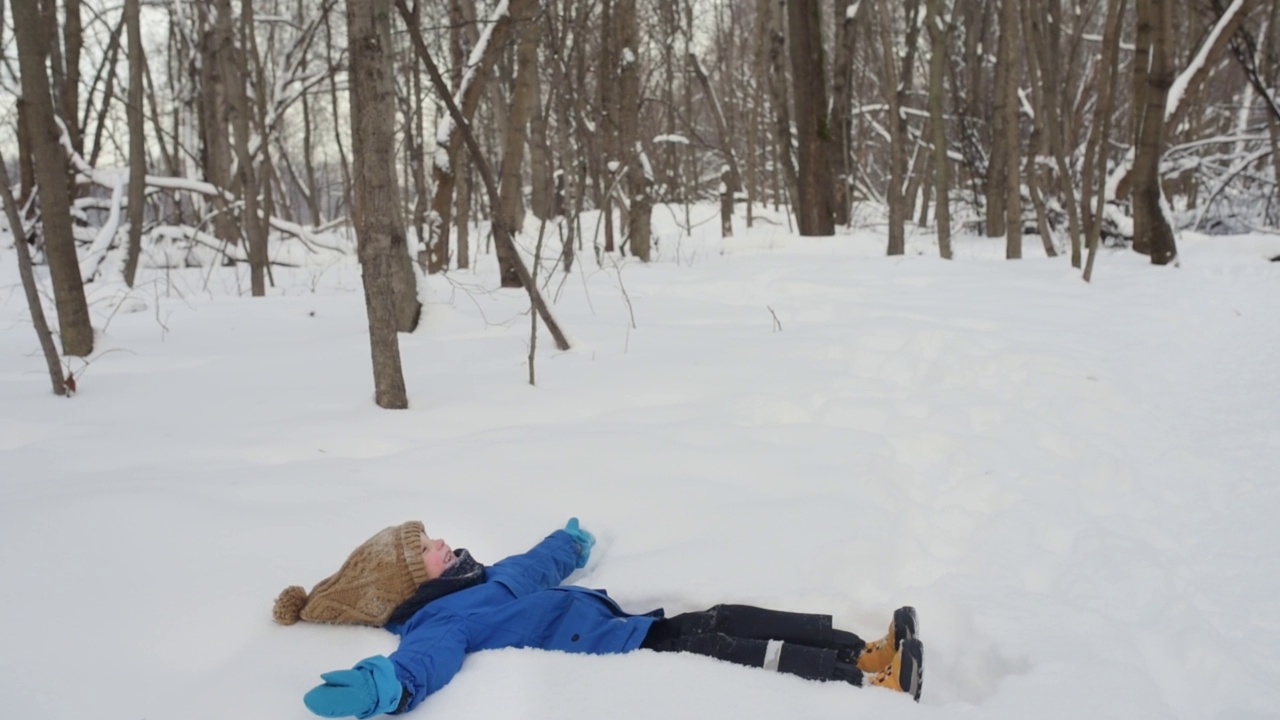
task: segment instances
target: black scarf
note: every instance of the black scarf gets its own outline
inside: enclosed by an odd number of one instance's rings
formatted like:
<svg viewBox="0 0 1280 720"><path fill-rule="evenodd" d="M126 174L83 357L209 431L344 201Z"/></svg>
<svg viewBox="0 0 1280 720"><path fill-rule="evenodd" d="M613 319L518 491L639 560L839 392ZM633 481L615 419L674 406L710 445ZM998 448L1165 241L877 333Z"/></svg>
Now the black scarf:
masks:
<svg viewBox="0 0 1280 720"><path fill-rule="evenodd" d="M413 596L398 606L391 614L388 623L401 624L408 621L417 611L432 601L453 593L484 582L485 576L485 567L473 559L467 550L459 549L455 551L456 560L437 578L421 584Z"/></svg>

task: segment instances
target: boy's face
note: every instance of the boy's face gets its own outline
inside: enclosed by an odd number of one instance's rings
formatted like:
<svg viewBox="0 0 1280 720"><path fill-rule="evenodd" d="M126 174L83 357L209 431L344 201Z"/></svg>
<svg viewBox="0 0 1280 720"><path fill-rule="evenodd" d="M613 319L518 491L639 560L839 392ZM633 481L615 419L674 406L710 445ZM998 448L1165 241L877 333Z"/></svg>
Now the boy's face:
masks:
<svg viewBox="0 0 1280 720"><path fill-rule="evenodd" d="M420 540L422 551L421 556L427 572L428 579L435 579L441 576L448 567L454 563L456 556L447 543L440 539L431 539L426 533L422 533Z"/></svg>

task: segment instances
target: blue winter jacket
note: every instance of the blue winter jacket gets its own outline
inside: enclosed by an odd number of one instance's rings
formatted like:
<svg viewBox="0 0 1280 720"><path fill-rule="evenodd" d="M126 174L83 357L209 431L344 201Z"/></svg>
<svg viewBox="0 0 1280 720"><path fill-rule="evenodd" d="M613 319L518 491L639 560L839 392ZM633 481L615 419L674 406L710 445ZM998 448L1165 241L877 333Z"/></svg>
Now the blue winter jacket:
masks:
<svg viewBox="0 0 1280 720"><path fill-rule="evenodd" d="M580 653L604 654L628 652L640 647L651 624L661 615L661 609L645 615L627 614L604 591L559 584L574 571L578 552L577 544L564 530L557 530L525 554L509 557L486 569L485 582L429 602L402 625L390 624L386 628L401 635L400 647L389 657L408 696L397 712L406 712L448 683L459 670L467 653L488 649L524 647Z"/></svg>

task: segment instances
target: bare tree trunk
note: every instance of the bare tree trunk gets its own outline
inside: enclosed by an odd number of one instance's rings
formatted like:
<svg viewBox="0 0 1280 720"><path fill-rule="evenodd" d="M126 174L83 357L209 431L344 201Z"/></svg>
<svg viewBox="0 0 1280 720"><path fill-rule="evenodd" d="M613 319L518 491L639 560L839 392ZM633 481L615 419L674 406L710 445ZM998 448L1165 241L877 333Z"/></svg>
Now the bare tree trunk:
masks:
<svg viewBox="0 0 1280 720"><path fill-rule="evenodd" d="M741 189L741 172L737 158L732 146L732 138L722 106L698 57L691 53L688 57L688 62L706 96L717 131L720 153L724 158L727 171L722 172L721 209L722 237L732 237L732 218L736 193Z"/></svg>
<svg viewBox="0 0 1280 720"><path fill-rule="evenodd" d="M1170 7L1167 0L1137 0L1136 6L1140 39L1145 35L1149 42L1139 41L1134 65L1150 68L1141 74L1144 85L1143 102L1134 106L1136 125L1135 145L1136 151L1133 169L1134 237L1135 250L1141 244L1150 255L1152 264L1165 265L1176 259L1176 245L1173 234L1162 209L1159 164L1163 154L1165 138L1165 115L1169 89L1173 81L1171 37L1172 33ZM1140 80L1135 72L1135 83Z"/></svg>
<svg viewBox="0 0 1280 720"><path fill-rule="evenodd" d="M36 179L38 183L47 259L53 284L64 354L85 357L93 351L94 338L78 263L72 228L66 159L60 141L45 63L47 39L34 0L11 0L23 95L20 112L26 112L30 130ZM21 234L20 224L13 232Z"/></svg>
<svg viewBox="0 0 1280 720"><path fill-rule="evenodd" d="M428 273L441 272L447 268L450 229L453 214L454 192L458 176L458 163L461 157L462 138L459 128L450 120L444 137L436 149L436 162L433 170L434 194L432 204L431 234L428 249ZM535 16L537 7L533 0L512 0L505 14L499 15L488 29L483 52L476 67L469 69L470 82L460 87L455 101L468 121L473 117L487 83L487 76L511 36L513 18L529 18Z"/></svg>
<svg viewBox="0 0 1280 720"><path fill-rule="evenodd" d="M247 26L251 24L252 12L252 0L244 0L242 7L242 23L241 46L236 53L229 50L221 54L224 65L222 72L228 88L229 116L234 130L239 182L239 194L244 206L241 222L248 240L248 251L252 296L257 297L265 296L266 283L267 247L266 228L259 210L259 186L252 155L249 150L251 110L248 103L247 82ZM218 24L231 22L231 0L217 0Z"/></svg>
<svg viewBox="0 0 1280 720"><path fill-rule="evenodd" d="M516 18L518 25L518 67L507 125L500 174L500 213L504 222L517 235L522 225L520 208L523 158L528 124L537 100L533 94L537 69L537 56L541 25L532 17ZM500 269L502 287L521 287L521 282L510 253L516 248L499 244L496 248Z"/></svg>
<svg viewBox="0 0 1280 720"><path fill-rule="evenodd" d="M550 107L544 102L540 72L533 72L532 77L532 86L533 107L529 122L528 146L531 184L530 209L539 220L546 220L552 217L552 197L553 193L551 171L547 115ZM535 53L534 62L539 61Z"/></svg>
<svg viewBox="0 0 1280 720"><path fill-rule="evenodd" d="M880 0L878 7L881 55L885 76L882 83L883 92L888 106L888 121L890 136L890 177L887 198L889 218L887 255L901 255L905 253L905 224L907 211L905 205L904 184L907 166L906 132L907 128L903 114L903 104L906 82L899 73L896 45L893 35L893 11L884 0ZM910 0L909 15L914 18L915 0ZM907 63L903 63L903 73L907 68Z"/></svg>
<svg viewBox="0 0 1280 720"><path fill-rule="evenodd" d="M825 65L821 34L821 12L817 0L788 0L788 15L791 45L790 49L795 99L795 114L799 145L799 159L797 215L800 234L807 236L829 236L834 234L834 220L831 169L831 132L827 125L828 113L825 76Z"/></svg>
<svg viewBox="0 0 1280 720"><path fill-rule="evenodd" d="M1103 95L1096 110L1089 140L1092 150L1086 150L1086 164L1084 174L1084 190L1082 203L1090 218L1086 225L1086 239L1088 250L1083 276L1084 282L1090 282L1100 240L1106 198L1105 185L1107 174L1106 139L1109 135L1116 94L1119 83L1119 48L1120 26L1126 0L1108 0L1107 17L1103 40L1103 57L1096 77L1102 78L1104 83L1098 89ZM1096 189L1096 208L1089 208L1089 198ZM1096 188L1091 186L1096 173Z"/></svg>
<svg viewBox="0 0 1280 720"><path fill-rule="evenodd" d="M632 254L641 261L649 262L651 251L651 214L653 202L650 193L652 181L652 169L643 145L640 128L642 100L639 33L636 12L636 0L619 0L616 15L618 41L622 51L619 100L620 104L619 133L623 159L628 163L627 182L630 200L628 232Z"/></svg>
<svg viewBox="0 0 1280 720"><path fill-rule="evenodd" d="M354 160L355 220L369 327L376 402L382 408L399 409L409 407L398 345L396 301L392 281L399 254L408 259L395 173L394 90L391 69L393 44L389 0L347 0L348 46L350 50L350 105Z"/></svg>
<svg viewBox="0 0 1280 720"><path fill-rule="evenodd" d="M420 62L410 53L404 61L409 68L411 80L409 91L412 99L411 107L406 108L406 150L409 156L409 169L413 182L413 211L412 222L415 232L415 241L419 249L418 260L421 269L425 270L428 257L426 250L428 235L426 219L429 202L429 187L426 181L424 107L427 102L422 89ZM415 23L420 23L424 2L416 2L413 8Z"/></svg>
<svg viewBox="0 0 1280 720"><path fill-rule="evenodd" d="M34 152L31 141L32 134L24 103L17 102L17 119L19 163L20 192L18 198L18 205L25 205L36 187Z"/></svg>
<svg viewBox="0 0 1280 720"><path fill-rule="evenodd" d="M1011 183L1017 186L1017 173L1008 178L1008 163L1007 130L1008 76L1012 71L1010 63L1005 61L1004 42L1005 13L1002 6L1013 0L1002 0L997 23L1000 28L993 82L990 93L991 112L990 151L985 184L986 212L986 235L991 238L1006 236L1007 215L1006 200L1008 196L1007 184Z"/></svg>
<svg viewBox="0 0 1280 720"><path fill-rule="evenodd" d="M1046 123L1051 121L1046 112L1046 92L1041 82L1040 49L1028 53L1028 72L1031 89L1033 114L1032 123L1033 128L1029 141L1024 174L1036 217L1038 233L1047 256L1056 257L1057 253L1053 240L1044 197L1043 174L1039 160L1046 148ZM1039 31L1038 7L1030 7L1036 0L1023 0L1022 19L1025 37L1029 46L1042 48L1044 40Z"/></svg>
<svg viewBox="0 0 1280 720"><path fill-rule="evenodd" d="M774 116L773 132L777 154L776 166L781 166L788 202L794 203L798 197L798 176L794 161L791 125L790 105L787 94L787 82L785 60L787 56L787 45L785 25L786 13L780 12L785 0L760 0L759 12L766 13L768 17L770 39L768 81L770 100ZM775 193L776 198L782 194Z"/></svg>
<svg viewBox="0 0 1280 720"><path fill-rule="evenodd" d="M851 142L853 126L851 111L853 96L855 41L855 14L862 3L853 4L850 0L833 0L833 17L838 27L835 31L835 48L832 66L832 100L829 126L832 132L835 152L833 164L835 179L833 199L836 225L849 225L851 220L853 177L854 170Z"/></svg>
<svg viewBox="0 0 1280 720"><path fill-rule="evenodd" d="M1275 177L1276 187L1280 188L1280 122L1272 115L1268 115L1267 119L1272 153L1272 164ZM1280 223L1280 209L1277 213L1275 222Z"/></svg>
<svg viewBox="0 0 1280 720"><path fill-rule="evenodd" d="M338 151L339 161L343 182L343 212L349 216L354 215L353 198L353 192L350 166L342 139L340 123L335 120L332 124L334 131L335 146ZM329 72L329 95L334 118L339 117L340 107L337 87L336 72ZM335 63L332 57L333 42L329 14L325 12L324 19L326 35L326 59L329 67L334 69Z"/></svg>
<svg viewBox="0 0 1280 720"><path fill-rule="evenodd" d="M450 90L456 94L460 90L467 60L466 48L473 45L474 36L479 37L474 28L474 6L461 0L449 0L448 13L450 29L449 40L451 66L450 71ZM455 241L456 253L456 265L460 270L471 267L471 248L469 231L473 182L468 168L456 182L457 187L454 201L456 233ZM430 263L432 250L435 250L435 267L442 270L448 268L448 231L436 230L436 224L447 224L448 219L435 216L433 211L427 243L427 250L420 262L428 262L428 271L432 270ZM460 160L460 155L446 157L451 167ZM441 150L437 148L437 166ZM439 245L440 237L445 240Z"/></svg>
<svg viewBox="0 0 1280 720"><path fill-rule="evenodd" d="M931 43L929 101L932 135L934 166L934 180L936 191L936 231L941 258L952 259L950 220L949 166L945 111L945 81L948 37L951 29L951 18L945 0L928 0L928 10L925 22Z"/></svg>
<svg viewBox="0 0 1280 720"><path fill-rule="evenodd" d="M566 274L571 271L575 258L575 238L578 214L585 185L585 163L581 159L576 138L571 136L572 128L570 118L574 112L569 61L574 58L562 59L554 64L553 93L556 117L557 168L555 176L554 216L563 218L562 225L566 226L562 246L562 264ZM571 18L571 5L566 2L560 38L555 37L554 17L547 15L549 47L564 47Z"/></svg>
<svg viewBox="0 0 1280 720"><path fill-rule="evenodd" d="M1073 267L1080 268L1082 261L1082 233L1079 208L1074 184L1067 161L1064 138L1067 121L1059 100L1062 91L1057 53L1060 46L1062 23L1061 0L1047 0L1049 17L1047 37L1042 46L1042 62L1044 105L1049 137L1050 150L1054 157L1056 167L1059 192L1065 199L1071 243L1071 259Z"/></svg>
<svg viewBox="0 0 1280 720"><path fill-rule="evenodd" d="M477 142L459 107L455 102L437 68L431 59L420 31L415 25L408 28L415 52L419 54L430 76L437 93L444 102L457 129L461 134L476 169L482 179L491 203L495 208L500 204L498 189ZM513 252L517 270L524 288L529 296L532 308L543 320L556 343L558 350L570 350L570 344L552 315L541 294L519 255ZM512 244L513 240L500 214L495 214L493 225L495 241L500 244ZM398 9L403 17L407 18L411 15L404 0L395 0Z"/></svg>
<svg viewBox="0 0 1280 720"><path fill-rule="evenodd" d="M303 157L305 177L307 188L306 198L309 214L309 220L312 225L318 225L324 220L319 199L319 189L314 165L312 152L304 152ZM301 101L301 105L303 117L303 139L304 147L309 148L313 147L313 126L308 98L308 94L304 94Z"/></svg>
<svg viewBox="0 0 1280 720"><path fill-rule="evenodd" d="M748 114L746 171L746 228L753 228L755 205L759 202L758 169L758 147L760 110L763 100L763 89L759 83L750 93L750 102ZM757 22L757 54L753 70L755 77L759 80L764 78L763 63L763 18Z"/></svg>
<svg viewBox="0 0 1280 720"><path fill-rule="evenodd" d="M1019 152L1020 139L1018 89L1020 74L1017 63L1018 31L1019 17L1017 0L1004 0L998 62L1005 67L1004 74L1005 85L996 91L1003 94L1004 108L1003 136L1002 140L1005 161L1006 259L1018 259L1022 258L1022 213L1020 189Z"/></svg>
<svg viewBox="0 0 1280 720"><path fill-rule="evenodd" d="M126 109L129 134L128 245L123 273L126 284L130 287L134 286L141 245L142 226L144 221L146 160L143 108L143 68L145 61L142 51L139 0L125 0L125 11L128 39L129 87L128 93L129 101Z"/></svg>
<svg viewBox="0 0 1280 720"><path fill-rule="evenodd" d="M115 101L115 72L108 72L106 76L106 81L102 90L101 108L97 114L97 123L93 133L93 144L88 155L88 164L96 165L102 150L102 133L106 132L106 124L110 116L109 110L111 103ZM124 33L124 19L123 14L111 35L111 39L106 50L106 65L111 68L115 68L115 60L119 57L120 45L120 33ZM84 120L89 121L87 116Z"/></svg>
<svg viewBox="0 0 1280 720"><path fill-rule="evenodd" d="M455 243L457 257L456 261L458 269L465 269L471 267L471 248L469 231L470 227L472 199L474 192L474 178L468 169L458 184L456 199L456 236Z"/></svg>
<svg viewBox="0 0 1280 720"><path fill-rule="evenodd" d="M617 127L618 119L616 89L613 82L602 81L597 83L599 91L598 132L597 136L599 147L596 153L596 174L599 196L597 203L604 220L605 252L613 252L616 246L615 241L613 214L614 173L609 166L615 162L620 169L621 160L617 146ZM615 56L616 28L613 18L613 0L601 0L599 57L596 75L602 79L615 77L617 73L617 64Z"/></svg>
<svg viewBox="0 0 1280 720"><path fill-rule="evenodd" d="M234 184L231 175L232 150L229 129L229 79L224 75L234 62L227 57L234 51L229 0L218 0L216 10L207 4L196 5L204 27L201 34L199 94L201 112L202 152L201 162L206 180L222 190L231 190ZM234 220L221 196L215 196L214 205L217 212L214 219L215 234L223 241L234 245L239 243L240 234ZM214 10L214 17L209 16L210 10Z"/></svg>
<svg viewBox="0 0 1280 720"><path fill-rule="evenodd" d="M32 266L29 243L18 208L9 190L12 186L4 157L0 154L0 196L15 244L20 276L28 306L47 366L54 394L61 396L66 394L67 388L59 357L43 309Z"/></svg>
<svg viewBox="0 0 1280 720"><path fill-rule="evenodd" d="M80 60L83 41L83 29L80 10L81 6L80 0L63 0L65 19L63 33L66 63L65 72L65 83L62 90L63 117L72 147L79 154L83 155L83 134L79 119L79 110Z"/></svg>

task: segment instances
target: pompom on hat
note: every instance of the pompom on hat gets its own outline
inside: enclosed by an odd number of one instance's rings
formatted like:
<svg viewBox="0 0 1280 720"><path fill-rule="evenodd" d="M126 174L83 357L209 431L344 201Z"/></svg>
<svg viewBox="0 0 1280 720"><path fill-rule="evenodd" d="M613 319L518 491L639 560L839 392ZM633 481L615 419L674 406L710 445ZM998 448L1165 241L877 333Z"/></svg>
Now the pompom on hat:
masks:
<svg viewBox="0 0 1280 720"><path fill-rule="evenodd" d="M356 548L336 573L318 583L309 594L301 586L290 586L280 593L274 604L273 619L280 625L293 625L300 620L319 623L368 625L378 627L385 625L395 608L413 596L419 586L428 581L426 568L421 558L421 537L425 531L422 522L410 521L397 526L385 528Z"/></svg>

